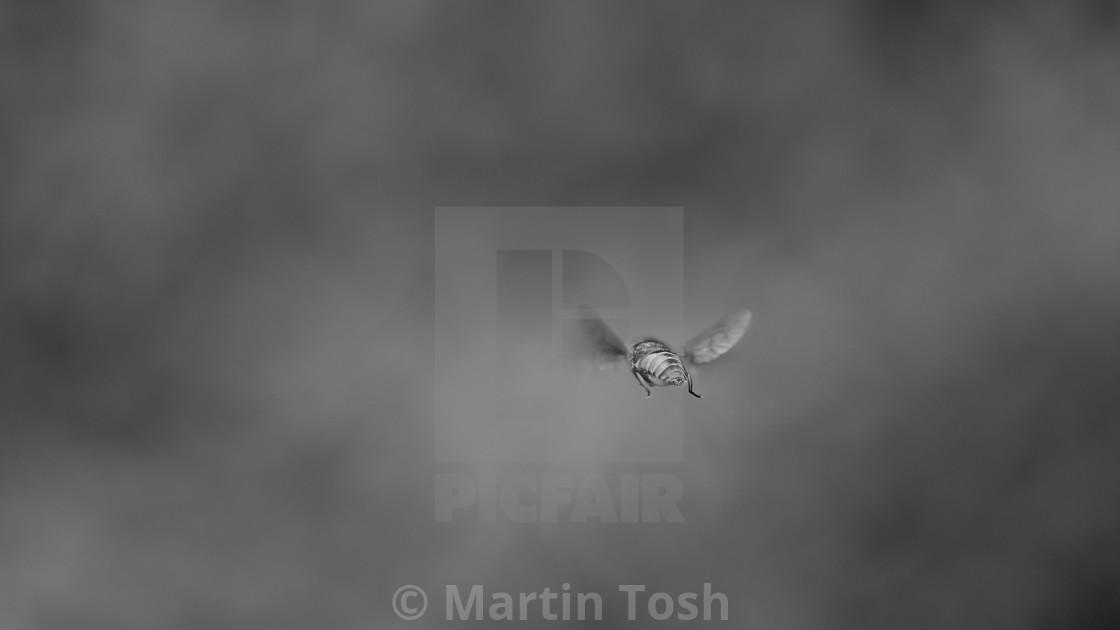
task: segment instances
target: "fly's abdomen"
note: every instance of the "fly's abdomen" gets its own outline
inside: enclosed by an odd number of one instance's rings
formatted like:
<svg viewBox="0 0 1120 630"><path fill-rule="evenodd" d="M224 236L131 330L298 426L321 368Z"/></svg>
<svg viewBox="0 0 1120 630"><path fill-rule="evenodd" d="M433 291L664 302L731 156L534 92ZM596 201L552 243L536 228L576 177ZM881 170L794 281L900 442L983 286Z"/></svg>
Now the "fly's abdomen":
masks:
<svg viewBox="0 0 1120 630"><path fill-rule="evenodd" d="M656 385L679 385L685 381L685 372L683 364L679 357L671 351L661 351L648 354L638 359L636 367L651 377Z"/></svg>

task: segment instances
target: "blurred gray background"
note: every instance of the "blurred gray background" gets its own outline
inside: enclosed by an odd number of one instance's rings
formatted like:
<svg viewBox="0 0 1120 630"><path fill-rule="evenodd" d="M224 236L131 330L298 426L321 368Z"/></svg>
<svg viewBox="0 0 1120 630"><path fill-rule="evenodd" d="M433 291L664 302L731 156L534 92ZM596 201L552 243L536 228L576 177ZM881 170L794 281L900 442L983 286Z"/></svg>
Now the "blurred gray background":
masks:
<svg viewBox="0 0 1120 630"><path fill-rule="evenodd" d="M564 582L609 594L622 582L683 591L711 581L731 599L734 628L1114 628L1120 626L1120 426L1120 210L1120 45L1117 10L1111 2L756 1L747 3L435 2L34 2L0 3L0 627L7 629L394 628L389 598L399 584L485 583L489 589L534 590ZM687 524L657 526L432 524L432 208L470 205L685 206L686 325L695 330L734 308L751 307L756 319L743 344L702 383L707 397L689 409L684 465ZM439 593L432 612L408 628L439 627Z"/></svg>

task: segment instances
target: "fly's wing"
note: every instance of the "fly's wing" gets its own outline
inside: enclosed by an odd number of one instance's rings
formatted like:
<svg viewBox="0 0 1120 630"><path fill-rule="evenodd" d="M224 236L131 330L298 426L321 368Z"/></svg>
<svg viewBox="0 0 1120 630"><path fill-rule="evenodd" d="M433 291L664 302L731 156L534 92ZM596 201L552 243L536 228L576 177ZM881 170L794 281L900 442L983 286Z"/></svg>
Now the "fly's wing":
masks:
<svg viewBox="0 0 1120 630"><path fill-rule="evenodd" d="M605 369L610 364L626 356L626 347L620 339L602 319L594 309L585 305L579 305L580 317L579 322L586 341L584 355L589 357L594 365L601 369Z"/></svg>
<svg viewBox="0 0 1120 630"><path fill-rule="evenodd" d="M742 311L728 316L695 337L686 344L682 353L683 358L694 364L701 364L709 362L724 354L737 344L747 330L751 317L750 311Z"/></svg>

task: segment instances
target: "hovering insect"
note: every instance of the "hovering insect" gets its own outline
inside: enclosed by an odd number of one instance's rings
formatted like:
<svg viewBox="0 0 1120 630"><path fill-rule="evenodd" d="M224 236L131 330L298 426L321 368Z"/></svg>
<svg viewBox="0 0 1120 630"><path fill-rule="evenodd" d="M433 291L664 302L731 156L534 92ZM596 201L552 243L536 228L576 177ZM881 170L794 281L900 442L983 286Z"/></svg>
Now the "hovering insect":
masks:
<svg viewBox="0 0 1120 630"><path fill-rule="evenodd" d="M743 311L729 315L687 342L679 355L666 344L654 338L642 338L627 347L591 307L581 304L581 326L592 345L599 361L604 365L624 358L635 378L649 397L651 393L650 387L687 385L689 393L698 398L703 397L693 390L692 378L684 363L701 364L714 360L734 347L745 333L751 318L750 311Z"/></svg>

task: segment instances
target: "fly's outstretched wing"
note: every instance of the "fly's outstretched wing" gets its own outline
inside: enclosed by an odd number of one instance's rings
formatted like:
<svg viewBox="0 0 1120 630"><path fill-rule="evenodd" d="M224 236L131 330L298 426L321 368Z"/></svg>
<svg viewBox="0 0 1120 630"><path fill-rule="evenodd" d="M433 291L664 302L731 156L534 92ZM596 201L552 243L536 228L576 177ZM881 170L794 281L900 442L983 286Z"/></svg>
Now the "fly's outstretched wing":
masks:
<svg viewBox="0 0 1120 630"><path fill-rule="evenodd" d="M751 317L750 311L743 311L728 316L689 341L683 349L682 356L688 361L695 364L700 364L709 362L724 354L737 344L747 330Z"/></svg>
<svg viewBox="0 0 1120 630"><path fill-rule="evenodd" d="M580 305L580 325L583 331L595 364L600 367L605 367L611 363L626 356L626 346L602 319L594 309L585 305Z"/></svg>

